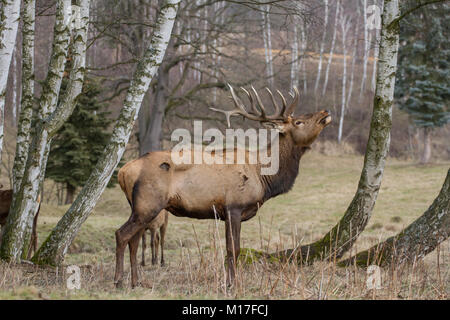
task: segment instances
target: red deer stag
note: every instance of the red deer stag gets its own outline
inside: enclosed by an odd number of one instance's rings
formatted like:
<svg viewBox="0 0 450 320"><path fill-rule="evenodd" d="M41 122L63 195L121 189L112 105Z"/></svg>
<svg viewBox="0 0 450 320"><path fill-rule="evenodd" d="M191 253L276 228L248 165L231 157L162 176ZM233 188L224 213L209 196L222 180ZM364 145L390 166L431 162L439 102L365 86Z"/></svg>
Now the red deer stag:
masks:
<svg viewBox="0 0 450 320"><path fill-rule="evenodd" d="M0 226L2 230L6 222L8 216L13 194L11 189L7 190L0 190ZM32 252L35 252L37 249L37 240L38 242L36 226L37 228L37 221L40 209L40 197L38 197L39 206L33 221L32 233L30 241L30 246L28 252L27 259L30 259ZM1 244L2 231L0 233L0 242ZM4 187L0 184L0 188Z"/></svg>
<svg viewBox="0 0 450 320"><path fill-rule="evenodd" d="M214 109L225 114L228 122L231 116L240 115L248 119L260 122L267 127L277 129L279 133L279 171L272 175L262 175L260 171L264 165L259 161L255 164L175 164L172 160L170 151L162 151L150 152L126 164L119 172L131 193L129 197L132 213L129 219L116 233L116 262L115 281L116 287L121 287L123 280L124 251L127 244L130 250L131 274L131 284L134 288L138 283L136 256L140 238L145 227L164 209L177 216L201 219L220 219L225 221L227 260L227 285L231 286L235 282L236 263L240 250L240 237L241 223L255 216L260 206L269 199L290 190L298 174L300 159L320 133L331 121L330 113L326 110L296 117L293 114L299 99L298 89L294 89L295 94L291 103L287 105L286 100L278 90L282 103L281 108L268 89L276 113L269 115L255 89L250 92L241 88L251 102L251 111L247 111L242 101L230 86L232 96L236 109L229 111ZM234 157L236 149L223 149L224 158L230 153ZM251 151L245 150L247 158Z"/></svg>

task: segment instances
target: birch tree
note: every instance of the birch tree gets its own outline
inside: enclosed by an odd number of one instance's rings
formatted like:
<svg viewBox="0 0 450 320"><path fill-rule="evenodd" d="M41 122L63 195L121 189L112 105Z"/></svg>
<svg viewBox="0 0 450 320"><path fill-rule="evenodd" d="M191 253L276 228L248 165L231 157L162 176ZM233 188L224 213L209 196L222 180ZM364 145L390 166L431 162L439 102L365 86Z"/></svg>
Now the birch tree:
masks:
<svg viewBox="0 0 450 320"><path fill-rule="evenodd" d="M270 10L270 5L266 5L262 12L261 11L262 17L262 26L264 46L265 51L266 71L266 75L270 87L273 87L273 63L272 48L271 33Z"/></svg>
<svg viewBox="0 0 450 320"><path fill-rule="evenodd" d="M328 22L328 14L329 9L328 4L328 0L324 0L324 6L325 10L324 17L324 26L319 52L319 58L317 74L314 89L314 93L316 93L318 88L321 76L322 64L324 48L326 37Z"/></svg>
<svg viewBox="0 0 450 320"><path fill-rule="evenodd" d="M343 125L346 109L346 93L347 71L347 36L349 29L351 25L350 21L350 17L342 11L341 14L340 22L342 38L343 60L342 88L341 103L341 107L339 123L338 134L338 143L340 143L342 138L343 129Z"/></svg>
<svg viewBox="0 0 450 320"><path fill-rule="evenodd" d="M170 39L180 0L166 0L162 2L151 41L138 65L131 82L120 114L112 134L110 142L105 149L104 155L98 162L88 181L71 206L50 234L32 259L35 263L42 264L57 265L62 262L69 247L83 223L88 217L103 192L122 156L129 138L145 94L162 61Z"/></svg>
<svg viewBox="0 0 450 320"><path fill-rule="evenodd" d="M386 0L383 12L380 42L380 58L377 73L377 82L370 131L364 160L364 164L356 193L344 215L335 227L321 239L313 243L275 253L271 256L283 259L289 259L293 258L303 262L331 258L339 259L354 243L369 221L380 188L390 141L390 131L392 123L392 110L395 82L399 36L398 18L399 14L398 0Z"/></svg>
<svg viewBox="0 0 450 320"><path fill-rule="evenodd" d="M325 74L325 78L322 90L322 96L324 96L326 91L328 82L329 72L332 62L333 53L336 39L336 36L338 25L339 16L340 2L341 1L337 0L336 3L335 19L334 24L332 40L326 69Z"/></svg>
<svg viewBox="0 0 450 320"><path fill-rule="evenodd" d="M298 32L297 23L294 23L293 32L293 37L291 47L291 88L296 87L298 87L299 79L299 62L298 41Z"/></svg>
<svg viewBox="0 0 450 320"><path fill-rule="evenodd" d="M19 115L16 142L16 150L13 169L13 194L19 191L27 159L29 145L34 99L34 44L35 22L35 0L23 0L22 19L22 91L21 106Z"/></svg>
<svg viewBox="0 0 450 320"><path fill-rule="evenodd" d="M0 164L2 159L1 155L2 153L4 130L4 123L6 91L8 76L11 62L16 41L17 32L19 20L20 6L21 0L2 0L0 8L0 83Z"/></svg>
<svg viewBox="0 0 450 320"><path fill-rule="evenodd" d="M28 245L31 232L32 224L37 207L37 200L40 186L44 176L48 154L52 137L70 116L75 106L75 99L81 92L84 77L85 65L86 40L89 14L89 0L79 0L78 5L71 6L71 0L58 0L56 7L56 17L54 31L53 49L48 72L42 94L39 100L39 118L35 124L35 131L30 145L25 168L19 190L14 194L0 249L0 257L5 260L18 261L22 258L26 258L28 254ZM74 28L72 47L73 65L69 75L69 82L66 91L58 106L57 104L70 40L72 20L72 10L74 10Z"/></svg>
<svg viewBox="0 0 450 320"><path fill-rule="evenodd" d="M412 263L424 257L429 253L436 249L441 243L449 238L450 234L450 170L448 170L446 178L439 194L428 209L416 220L398 234L389 238L385 241L357 254L351 258L341 262L341 265L357 265L363 267L376 264L382 266L392 265L397 266L407 262Z"/></svg>
<svg viewBox="0 0 450 320"><path fill-rule="evenodd" d="M364 44L363 59L363 71L361 81L359 97L359 100L361 100L364 91L367 74L367 68L369 49L370 39L368 39L368 35L367 14L367 0L363 0L362 8L363 10L363 40Z"/></svg>

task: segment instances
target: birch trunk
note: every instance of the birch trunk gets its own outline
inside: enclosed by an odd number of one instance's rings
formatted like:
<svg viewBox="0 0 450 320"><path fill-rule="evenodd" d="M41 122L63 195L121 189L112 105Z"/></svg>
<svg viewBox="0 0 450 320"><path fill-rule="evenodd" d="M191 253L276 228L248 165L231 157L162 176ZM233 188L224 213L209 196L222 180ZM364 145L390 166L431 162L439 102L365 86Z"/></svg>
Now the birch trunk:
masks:
<svg viewBox="0 0 450 320"><path fill-rule="evenodd" d="M352 59L351 66L350 77L348 93L346 101L346 108L348 109L350 101L352 96L354 81L354 73L357 55L357 51L358 33L358 23L356 23L354 34L353 43Z"/></svg>
<svg viewBox="0 0 450 320"><path fill-rule="evenodd" d="M291 88L295 87L298 88L299 80L298 73L299 75L299 64L298 43L298 30L296 22L294 25L293 36L292 44L291 59Z"/></svg>
<svg viewBox="0 0 450 320"><path fill-rule="evenodd" d="M80 94L84 77L85 63L86 40L89 12L89 0L79 0L80 6L72 6L70 0L59 0L57 5L52 56L50 62L49 70L39 102L39 119L36 123L36 132L33 137L29 150L26 166L19 190L13 197L12 203L0 252L1 258L8 260L17 261L27 256L28 246L23 244L29 242L32 224L37 207L37 199L41 182L45 173L49 147L52 137L68 118L74 109L76 97ZM61 103L57 105L62 78L69 45L72 20L72 9L74 9L75 15L74 39L72 44L73 60L73 65L69 75L69 83L64 96L60 99Z"/></svg>
<svg viewBox="0 0 450 320"><path fill-rule="evenodd" d="M20 6L21 0L2 0L0 8L0 87L0 164L2 159L2 152L4 132L4 114L6 94L7 83L10 66L16 41L19 18Z"/></svg>
<svg viewBox="0 0 450 320"><path fill-rule="evenodd" d="M301 61L300 59L302 73L303 87L304 92L306 95L307 91L307 80L306 61L306 57L307 39L305 31L305 23L306 22L302 21L301 26L301 53L300 51L301 57Z"/></svg>
<svg viewBox="0 0 450 320"><path fill-rule="evenodd" d="M324 46L326 38L326 34L328 22L328 0L324 0L325 5L324 28L322 36L322 38L319 51L319 59L318 66L317 75L314 88L314 93L316 93L318 88L321 76L322 64L323 58Z"/></svg>
<svg viewBox="0 0 450 320"><path fill-rule="evenodd" d="M262 13L263 23L263 37L265 53L266 67L266 74L268 81L270 87L273 87L273 62L272 53L271 34L270 17L269 15L270 7L271 6L267 5Z"/></svg>
<svg viewBox="0 0 450 320"><path fill-rule="evenodd" d="M360 101L361 99L364 91L367 74L367 63L368 59L369 47L370 40L368 40L368 36L367 15L367 0L363 0L363 25L364 35L363 39L364 43L363 62L363 72L361 80L359 99Z"/></svg>
<svg viewBox="0 0 450 320"><path fill-rule="evenodd" d="M328 61L325 73L325 78L323 87L322 92L322 96L326 95L325 94L328 82L329 72L332 62L333 53L335 44L337 28L338 26L338 20L339 14L340 2L341 1L337 0L336 5L335 19L332 39Z"/></svg>
<svg viewBox="0 0 450 320"><path fill-rule="evenodd" d="M376 71L378 59L379 51L379 31L377 30L375 30L375 38L374 57L372 75L372 79L371 86L372 90L375 90L376 82Z"/></svg>
<svg viewBox="0 0 450 320"><path fill-rule="evenodd" d="M370 130L363 167L357 191L344 216L335 227L320 240L311 244L301 246L276 253L272 256L279 257L283 259L295 257L302 262L306 261L311 262L317 259L340 258L354 243L369 221L381 184L387 154L390 142L390 131L392 123L392 110L396 71L399 34L398 20L394 20L399 17L398 0L385 0L382 18L382 26L380 44L380 54L379 67L377 73L377 82Z"/></svg>
<svg viewBox="0 0 450 320"><path fill-rule="evenodd" d="M105 149L104 155L99 160L94 170L72 205L61 219L32 259L36 263L42 264L57 265L62 262L69 247L81 226L88 217L110 179L123 154L144 96L150 83L163 59L169 41L180 0L166 0L160 9L153 35L149 46L146 51L135 72L124 102L124 106L119 116L109 144Z"/></svg>
<svg viewBox="0 0 450 320"><path fill-rule="evenodd" d="M341 107L340 118L339 122L338 135L338 143L340 144L342 139L343 129L343 124L345 115L346 107L346 92L347 70L347 44L346 42L347 38L347 34L350 27L350 23L348 18L342 11L340 24L341 24L342 39L343 57L344 55L343 62L343 69L342 84Z"/></svg>
<svg viewBox="0 0 450 320"><path fill-rule="evenodd" d="M397 235L389 238L385 241L365 251L359 253L353 257L342 262L341 265L355 264L363 267L374 264L383 266L392 265L397 266L407 262L411 263L421 259L434 250L441 243L450 237L450 170L448 170L446 178L439 194L425 213Z"/></svg>
<svg viewBox="0 0 450 320"><path fill-rule="evenodd" d="M26 164L29 147L30 133L32 118L34 98L34 43L35 21L35 0L23 0L22 19L22 96L18 124L18 128L16 140L16 150L13 168L13 194L19 191Z"/></svg>

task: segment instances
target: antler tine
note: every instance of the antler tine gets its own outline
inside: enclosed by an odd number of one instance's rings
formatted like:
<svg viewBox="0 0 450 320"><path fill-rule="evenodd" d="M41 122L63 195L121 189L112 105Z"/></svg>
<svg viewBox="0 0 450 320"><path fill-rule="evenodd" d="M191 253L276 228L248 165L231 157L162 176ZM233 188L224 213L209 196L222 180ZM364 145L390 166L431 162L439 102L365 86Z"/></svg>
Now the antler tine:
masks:
<svg viewBox="0 0 450 320"><path fill-rule="evenodd" d="M227 84L230 90L232 97L232 99L236 107L240 110L246 113L248 112L245 109L244 105L242 101L236 94L233 88L230 84Z"/></svg>
<svg viewBox="0 0 450 320"><path fill-rule="evenodd" d="M295 86L293 87L294 93L293 97L292 94L293 100L287 109L285 113L285 115L286 117L291 116L293 115L295 107L297 106L299 99L299 94L298 90Z"/></svg>
<svg viewBox="0 0 450 320"><path fill-rule="evenodd" d="M258 116L260 116L261 115L257 108L256 107L255 102L251 93L244 88L242 87L239 88L247 95L249 100L251 104L251 108L253 113Z"/></svg>
<svg viewBox="0 0 450 320"><path fill-rule="evenodd" d="M228 111L210 107L211 110L222 113L226 116L228 127L230 127L230 117L234 115L241 115L248 119L257 121L261 121L266 119L264 115L259 115L261 114L254 115L247 112L242 101L236 94L234 90L230 84L227 84L230 89L230 91L232 95L232 99L236 107L235 109L231 110ZM254 104L253 100L249 94L250 93L247 93L249 96L252 104Z"/></svg>
<svg viewBox="0 0 450 320"><path fill-rule="evenodd" d="M284 115L285 109L286 111L287 104L286 100L282 93L278 90L277 91L278 95L281 97L282 101L282 109L280 113L282 115Z"/></svg>
<svg viewBox="0 0 450 320"><path fill-rule="evenodd" d="M257 92L253 86L251 86L251 88L255 95L259 106L261 110L261 116L264 118L266 118L266 115L265 108Z"/></svg>
<svg viewBox="0 0 450 320"><path fill-rule="evenodd" d="M275 109L275 112L273 116L279 117L282 113L280 113L280 108L276 101L275 100L275 99L271 91L267 86L266 88L265 88L267 92L268 92L270 96Z"/></svg>
<svg viewBox="0 0 450 320"><path fill-rule="evenodd" d="M215 108L211 107L208 109L225 114L227 122L228 127L230 127L231 126L230 121L230 117L234 114L236 114L236 110L234 110L228 111Z"/></svg>

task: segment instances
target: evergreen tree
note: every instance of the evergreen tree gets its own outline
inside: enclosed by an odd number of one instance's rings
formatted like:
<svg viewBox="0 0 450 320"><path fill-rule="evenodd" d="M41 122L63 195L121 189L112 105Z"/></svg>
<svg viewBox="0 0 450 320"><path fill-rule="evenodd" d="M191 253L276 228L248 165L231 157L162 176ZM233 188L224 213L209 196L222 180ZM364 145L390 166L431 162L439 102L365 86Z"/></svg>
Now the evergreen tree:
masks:
<svg viewBox="0 0 450 320"><path fill-rule="evenodd" d="M77 105L73 113L56 135L53 140L46 171L46 177L65 184L67 189L65 204L73 203L76 188L84 185L104 150L109 140L110 136L108 129L112 121L108 116L109 112L102 111L105 106L98 101L98 97L101 92L100 87L93 79L86 78L84 83L82 93L77 100ZM113 186L117 180L117 172L115 172L109 186ZM67 79L64 78L61 90L64 90L67 84Z"/></svg>
<svg viewBox="0 0 450 320"><path fill-rule="evenodd" d="M427 6L410 14L401 24L399 56L397 77L396 92L400 109L406 111L416 127L423 128L424 136L424 149L421 159L421 163L427 163L431 155L431 133L434 128L442 126L450 121L450 109L449 104L450 90L448 78L450 80L449 67L450 48L448 38L449 38L450 22L448 18L450 6L446 4Z"/></svg>

